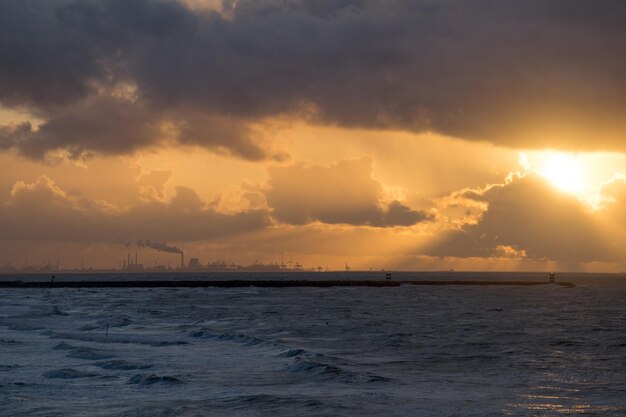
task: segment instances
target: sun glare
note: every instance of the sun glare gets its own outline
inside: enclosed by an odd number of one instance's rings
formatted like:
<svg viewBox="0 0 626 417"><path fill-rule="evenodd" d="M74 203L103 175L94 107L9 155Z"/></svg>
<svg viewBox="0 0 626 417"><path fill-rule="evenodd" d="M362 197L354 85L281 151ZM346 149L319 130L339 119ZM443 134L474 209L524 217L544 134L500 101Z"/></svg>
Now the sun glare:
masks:
<svg viewBox="0 0 626 417"><path fill-rule="evenodd" d="M583 164L578 161L574 156L562 153L549 153L544 156L542 167L537 171L542 175L556 187L564 191L574 193L582 192L587 186Z"/></svg>

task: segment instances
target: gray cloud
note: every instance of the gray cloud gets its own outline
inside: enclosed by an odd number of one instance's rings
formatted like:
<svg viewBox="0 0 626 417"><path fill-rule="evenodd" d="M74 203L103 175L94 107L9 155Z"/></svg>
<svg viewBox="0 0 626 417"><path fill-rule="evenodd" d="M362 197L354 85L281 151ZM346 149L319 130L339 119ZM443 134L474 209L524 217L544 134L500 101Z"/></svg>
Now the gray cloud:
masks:
<svg viewBox="0 0 626 417"><path fill-rule="evenodd" d="M78 105L66 107L55 113L55 117L36 129L28 121L13 127L0 128L0 147L17 148L22 155L35 159L43 159L47 152L54 150L64 150L69 152L73 158L79 158L91 152L98 152L104 154L116 154L129 153L141 148L163 140L163 134L153 114L149 111L129 102L122 102L113 99L93 100L87 103L82 102Z"/></svg>
<svg viewBox="0 0 626 417"><path fill-rule="evenodd" d="M184 114L170 113L149 108L144 104L108 97L82 101L77 104L57 109L54 117L35 129L29 121L11 126L0 126L0 149L16 149L21 155L34 159L44 159L49 151L67 151L71 159L81 159L95 153L106 155L128 154L140 149L170 143L203 147L218 153L234 156L249 160L258 160L269 158L280 160L285 158L284 153L271 151L264 143L264 138L252 130L239 120L214 114L198 114L190 111Z"/></svg>
<svg viewBox="0 0 626 417"><path fill-rule="evenodd" d="M248 129L249 123L264 117L295 113L313 121L349 126L431 131L514 146L624 150L626 95L624 54L626 5L622 0L573 1L569 0L489 0L474 2L455 0L332 0L239 0L226 13L192 10L173 0L35 0L27 2L0 1L0 102L6 106L25 106L47 121L41 133L3 130L0 146L15 148L34 158L47 149L68 148L74 153L90 152L123 153L158 144L162 138L150 129L164 119L189 126L179 142L209 147L251 160L275 156ZM88 104L122 82L137 85L137 100L132 106L119 100L120 111L93 113L119 127L100 129L106 122L95 122L72 134L61 128L82 114L74 107ZM189 110L195 115L193 122L183 117ZM229 119L228 127L215 121ZM124 122L136 118L137 125Z"/></svg>
<svg viewBox="0 0 626 417"><path fill-rule="evenodd" d="M410 226L432 219L428 213L411 209L398 201L393 201L384 208L381 202L383 189L381 184L372 178L372 161L368 157L357 160L344 160L330 166L313 166L295 165L270 169L270 177L265 193L268 205L273 209L273 216L281 222L300 225L317 221L329 224L367 225L377 227Z"/></svg>
<svg viewBox="0 0 626 417"><path fill-rule="evenodd" d="M467 225L460 230L443 236L427 253L438 256L476 257L498 256L510 251L523 251L531 259L546 259L567 262L614 261L619 259L609 245L615 236L604 235L596 217L574 196L557 191L536 174L529 174L522 178L517 178L506 184L493 186L482 192L468 192L464 197L486 203L488 207L477 224Z"/></svg>

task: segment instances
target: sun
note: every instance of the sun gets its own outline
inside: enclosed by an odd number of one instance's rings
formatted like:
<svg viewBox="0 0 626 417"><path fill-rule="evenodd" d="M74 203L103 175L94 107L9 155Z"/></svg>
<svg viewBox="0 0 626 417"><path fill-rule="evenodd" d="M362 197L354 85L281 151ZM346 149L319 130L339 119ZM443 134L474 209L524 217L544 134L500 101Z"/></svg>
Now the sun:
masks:
<svg viewBox="0 0 626 417"><path fill-rule="evenodd" d="M585 190L587 186L587 181L584 169L584 164L577 160L575 156L570 154L554 152L544 154L541 168L536 170L557 188L563 191L573 193L579 193Z"/></svg>

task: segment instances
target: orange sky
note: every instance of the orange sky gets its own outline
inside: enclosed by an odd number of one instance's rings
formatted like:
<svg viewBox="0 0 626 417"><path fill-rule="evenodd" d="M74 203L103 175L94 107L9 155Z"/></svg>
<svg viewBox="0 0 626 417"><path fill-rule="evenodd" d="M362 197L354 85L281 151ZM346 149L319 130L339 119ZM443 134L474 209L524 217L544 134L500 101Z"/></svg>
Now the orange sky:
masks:
<svg viewBox="0 0 626 417"><path fill-rule="evenodd" d="M308 266L342 267L347 262L355 268L522 270L566 269L621 270L625 261L618 248L625 238L624 208L626 155L618 153L569 153L501 148L481 143L469 143L440 136L318 127L299 123L277 134L277 140L291 156L286 162L249 162L195 148L162 148L126 156L96 157L80 162L70 161L48 164L26 160L8 152L0 156L3 173L0 184L6 219L16 218L18 222L33 222L45 229L47 222L64 224L50 236L19 229L2 242L3 263L23 264L58 258L75 267L81 260L97 267L112 267L126 252L125 242L140 239L162 239L205 261L227 259L246 264L253 261L278 262L285 253ZM512 195L498 203L505 211L495 224L485 226L488 233L499 234L506 228L540 228L531 239L512 233L506 240L457 248L457 243L445 241L453 233L467 234L470 227L481 227L481 218L493 203L485 196L492 187L511 188ZM202 216L213 213L229 216L256 210L268 218L230 231L215 232ZM77 212L97 217L112 213L119 217L109 234L96 229L93 236L84 236L80 229L85 227L72 216ZM617 251L604 259L575 259L586 249L573 248L571 259L566 247L596 243L587 236L592 229L603 242ZM591 224L571 241L561 238L563 224L554 224L551 211ZM415 221L386 222L381 218L394 200L416 212L425 213ZM140 248L144 263L176 263L176 256ZM195 222L207 228L199 234L185 232L189 225L181 225L182 233L169 232L180 222ZM543 244L532 245L534 239L549 239L549 244L565 248L561 253L542 254ZM157 213L145 219L132 213L153 204L161 205ZM564 178L549 170L551 157L558 165L563 158L572 163L562 167ZM189 195L180 202L179 187L183 187ZM541 201L546 199L557 206L547 206ZM172 206L181 205L179 217ZM512 173L522 176L507 180ZM575 185L569 188L568 176ZM129 225L133 221L146 224Z"/></svg>

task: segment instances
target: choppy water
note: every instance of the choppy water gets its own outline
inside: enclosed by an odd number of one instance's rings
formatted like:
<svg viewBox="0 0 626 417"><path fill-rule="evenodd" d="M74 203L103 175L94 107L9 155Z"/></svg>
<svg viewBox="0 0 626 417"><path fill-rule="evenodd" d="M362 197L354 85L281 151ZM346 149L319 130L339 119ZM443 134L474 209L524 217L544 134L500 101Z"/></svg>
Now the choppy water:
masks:
<svg viewBox="0 0 626 417"><path fill-rule="evenodd" d="M405 286L397 288L151 289L0 289L0 416L478 416L626 415L626 285L618 282L599 284L581 278L582 285L572 289L554 286L528 287L434 287Z"/></svg>

